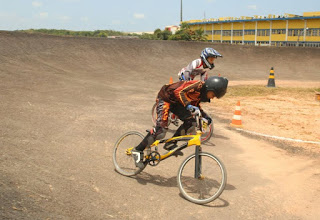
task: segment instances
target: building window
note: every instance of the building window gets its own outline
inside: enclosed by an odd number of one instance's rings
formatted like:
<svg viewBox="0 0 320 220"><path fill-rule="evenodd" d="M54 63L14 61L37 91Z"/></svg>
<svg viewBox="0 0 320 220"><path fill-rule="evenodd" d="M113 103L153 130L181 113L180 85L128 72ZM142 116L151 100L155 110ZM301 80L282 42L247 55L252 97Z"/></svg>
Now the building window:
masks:
<svg viewBox="0 0 320 220"><path fill-rule="evenodd" d="M319 33L320 29L318 28L319 29L315 28L311 28L307 30L306 31L306 36L320 36Z"/></svg>
<svg viewBox="0 0 320 220"><path fill-rule="evenodd" d="M286 34L286 29L272 29L272 34Z"/></svg>
<svg viewBox="0 0 320 220"><path fill-rule="evenodd" d="M233 36L242 36L243 35L243 31L241 30L233 30Z"/></svg>
<svg viewBox="0 0 320 220"><path fill-rule="evenodd" d="M288 32L288 36L299 36L303 34L304 33L302 33L304 29L289 29Z"/></svg>
<svg viewBox="0 0 320 220"><path fill-rule="evenodd" d="M214 35L221 35L221 30L215 30L214 33Z"/></svg>
<svg viewBox="0 0 320 220"><path fill-rule="evenodd" d="M312 30L314 29L308 29L306 32L306 36L312 36Z"/></svg>
<svg viewBox="0 0 320 220"><path fill-rule="evenodd" d="M319 29L313 29L312 32L312 36L319 36Z"/></svg>
<svg viewBox="0 0 320 220"><path fill-rule="evenodd" d="M257 30L257 36L270 36L270 30Z"/></svg>
<svg viewBox="0 0 320 220"><path fill-rule="evenodd" d="M245 30L245 35L255 35L255 30Z"/></svg>
<svg viewBox="0 0 320 220"><path fill-rule="evenodd" d="M231 30L223 30L222 35L225 36L231 36Z"/></svg>

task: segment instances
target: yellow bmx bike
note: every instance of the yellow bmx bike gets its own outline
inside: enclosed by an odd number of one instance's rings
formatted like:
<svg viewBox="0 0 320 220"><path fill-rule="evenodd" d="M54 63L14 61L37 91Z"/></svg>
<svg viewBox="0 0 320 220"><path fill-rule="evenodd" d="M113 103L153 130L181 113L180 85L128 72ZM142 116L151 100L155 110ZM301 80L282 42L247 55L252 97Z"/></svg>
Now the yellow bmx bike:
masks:
<svg viewBox="0 0 320 220"><path fill-rule="evenodd" d="M157 140L149 147L144 150L144 167L140 168L136 167L131 153L132 149L139 144L144 137L145 136L136 131L131 131L124 134L118 139L115 145L113 155L113 163L117 172L125 176L133 176L139 174L147 165L156 166L163 160L175 155L177 156L176 152L181 151L186 148L191 146L195 146L195 153L187 157L182 163L178 171L177 180L178 186L181 193L187 200L197 204L206 204L218 198L224 190L227 179L227 173L225 167L219 158L210 153L202 152L201 141L201 134L205 131L206 123L204 118L202 118L199 111L195 116L197 123L197 131L195 135L186 135L167 139ZM158 147L160 144L171 143L173 142L179 143L175 148L170 150L165 154L161 155L158 151Z"/></svg>

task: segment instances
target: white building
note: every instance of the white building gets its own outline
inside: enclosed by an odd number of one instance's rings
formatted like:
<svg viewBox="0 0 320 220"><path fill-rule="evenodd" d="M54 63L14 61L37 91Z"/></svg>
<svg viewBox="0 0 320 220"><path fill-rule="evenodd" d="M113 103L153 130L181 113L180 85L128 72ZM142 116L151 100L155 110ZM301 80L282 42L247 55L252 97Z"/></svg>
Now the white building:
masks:
<svg viewBox="0 0 320 220"><path fill-rule="evenodd" d="M179 30L180 27L175 25L171 25L173 26L167 26L166 25L165 30L168 30L172 32L172 34L175 34L176 31Z"/></svg>

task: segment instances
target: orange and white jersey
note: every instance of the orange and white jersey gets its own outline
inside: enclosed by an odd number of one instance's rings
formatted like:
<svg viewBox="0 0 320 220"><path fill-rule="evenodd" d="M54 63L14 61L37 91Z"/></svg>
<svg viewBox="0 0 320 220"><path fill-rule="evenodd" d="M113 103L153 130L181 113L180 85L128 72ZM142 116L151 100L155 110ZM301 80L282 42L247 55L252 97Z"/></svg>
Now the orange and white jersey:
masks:
<svg viewBox="0 0 320 220"><path fill-rule="evenodd" d="M194 80L194 78L198 75L200 75L200 79L201 81L205 81L208 77L207 72L204 68L203 66L203 62L200 58L193 61L185 67L181 69L181 70L178 74L179 80L182 81L187 81Z"/></svg>

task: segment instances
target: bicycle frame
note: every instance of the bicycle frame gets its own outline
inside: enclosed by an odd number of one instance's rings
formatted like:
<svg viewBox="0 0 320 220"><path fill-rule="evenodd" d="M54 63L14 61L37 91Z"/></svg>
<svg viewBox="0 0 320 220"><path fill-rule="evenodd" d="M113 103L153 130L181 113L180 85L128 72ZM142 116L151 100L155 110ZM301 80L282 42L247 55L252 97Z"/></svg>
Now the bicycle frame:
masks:
<svg viewBox="0 0 320 220"><path fill-rule="evenodd" d="M202 146L201 145L201 136L202 132L200 131L196 131L198 132L194 135L187 135L169 138L169 139L156 140L149 148L158 147L159 144L166 143L184 141L188 141L188 142L169 151L166 154L160 155L160 161L161 161L171 156L175 152L184 149L184 148L196 145L198 147ZM127 154L131 154L131 149L132 151L133 147L129 148L126 151ZM148 155L147 156L146 154L145 159L148 159Z"/></svg>
<svg viewBox="0 0 320 220"><path fill-rule="evenodd" d="M174 137L167 139L157 140L149 147L150 149L154 147L157 148L159 144L166 143L183 141L187 141L188 142L184 144L173 149L162 155L160 154L160 158L158 158L159 156L156 156L156 159L159 159L159 162L163 160L168 158L174 154L174 152L183 150L184 149L191 146L196 146L195 155L195 173L194 177L197 178L202 178L201 173L201 163L202 165L201 157L199 156L202 151L201 144L201 134L203 133L202 129L203 130L200 116L196 115L196 120L198 129L195 135L186 135ZM134 148L130 148L126 150L126 154L131 154L131 150ZM145 159L147 160L151 157L149 155L145 155Z"/></svg>
<svg viewBox="0 0 320 220"><path fill-rule="evenodd" d="M182 150L185 148L196 145L195 154L195 169L194 178L196 178L201 179L202 177L201 173L202 173L201 167L202 163L201 157L198 155L202 152L201 143L201 136L202 132L198 130L196 135L186 135L172 138L164 140L158 140L153 143L149 148L156 147L161 143L169 143L175 141L179 142L180 141L188 141L188 142L182 145L177 147L163 155L160 155L160 161L161 161L168 158L174 154L174 152ZM145 156L146 159L148 159L148 156Z"/></svg>
<svg viewBox="0 0 320 220"><path fill-rule="evenodd" d="M171 150L166 153L167 154L160 155L160 161L161 161L171 156L174 152L182 150L185 148L196 145L198 147L202 146L201 145L201 136L202 132L198 130L196 135L187 135L175 137L169 138L171 139L156 140L149 148L156 147L160 144L164 143L168 143L177 141L177 142L182 141L186 141L188 142ZM146 159L148 159L148 156L146 156Z"/></svg>

